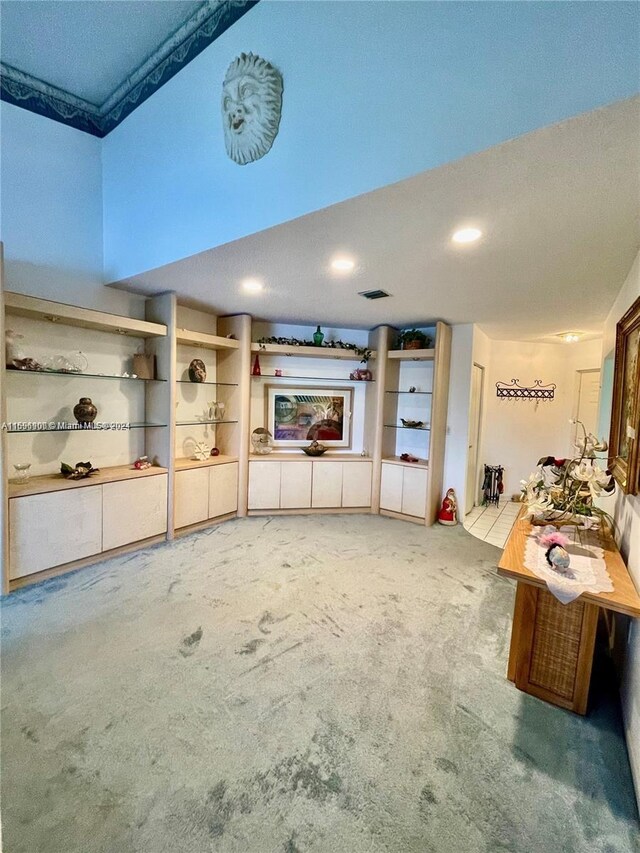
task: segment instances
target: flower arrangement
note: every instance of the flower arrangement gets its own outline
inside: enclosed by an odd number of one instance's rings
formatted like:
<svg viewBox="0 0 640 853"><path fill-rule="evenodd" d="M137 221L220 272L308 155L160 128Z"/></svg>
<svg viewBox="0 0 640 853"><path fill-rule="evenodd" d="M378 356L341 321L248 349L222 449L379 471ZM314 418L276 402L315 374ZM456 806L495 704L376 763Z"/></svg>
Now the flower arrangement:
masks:
<svg viewBox="0 0 640 853"><path fill-rule="evenodd" d="M570 421L582 427L583 436L576 444L576 456L570 459L558 459L550 456L539 460L536 470L525 480L521 481L523 500L527 508L527 514L534 524L574 525L588 528L600 525L610 530L613 526L613 521L608 513L593 504L593 499L602 495L614 493L615 482L610 471L602 469L596 462L595 453L608 450L608 445L604 440L600 441L592 434L587 433L582 421Z"/></svg>

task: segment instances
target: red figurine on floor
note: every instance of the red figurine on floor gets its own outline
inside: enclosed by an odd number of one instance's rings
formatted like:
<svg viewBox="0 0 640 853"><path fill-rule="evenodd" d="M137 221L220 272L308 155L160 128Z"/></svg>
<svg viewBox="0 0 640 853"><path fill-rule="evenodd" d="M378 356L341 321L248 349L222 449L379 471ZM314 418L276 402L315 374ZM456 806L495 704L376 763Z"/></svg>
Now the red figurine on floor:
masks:
<svg viewBox="0 0 640 853"><path fill-rule="evenodd" d="M438 514L438 523L445 525L455 525L458 523L457 516L457 503L454 490L450 487L447 491L440 510Z"/></svg>

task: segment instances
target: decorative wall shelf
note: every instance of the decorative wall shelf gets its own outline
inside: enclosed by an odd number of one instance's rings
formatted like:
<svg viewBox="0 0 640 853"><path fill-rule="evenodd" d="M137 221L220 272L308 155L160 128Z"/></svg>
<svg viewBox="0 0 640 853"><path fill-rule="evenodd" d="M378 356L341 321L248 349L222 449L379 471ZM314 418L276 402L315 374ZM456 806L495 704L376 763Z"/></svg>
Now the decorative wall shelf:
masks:
<svg viewBox="0 0 640 853"><path fill-rule="evenodd" d="M412 391L414 392L406 391L388 390L384 393L398 395L403 395L405 394L413 396L424 395L431 395L434 393L431 391Z"/></svg>
<svg viewBox="0 0 640 853"><path fill-rule="evenodd" d="M422 361L435 359L435 349L415 349L411 350L389 350L388 355L389 359L394 360Z"/></svg>
<svg viewBox="0 0 640 853"><path fill-rule="evenodd" d="M295 380L331 382L343 382L370 383L375 381L374 379L368 380L361 380L351 379L348 377L327 377L309 376L287 375L278 376L271 374L261 374L256 376L252 374L252 379L270 379Z"/></svg>
<svg viewBox="0 0 640 853"><path fill-rule="evenodd" d="M198 347L215 350L230 350L239 348L239 341L225 337L198 332L181 328L176 331L176 339L178 344Z"/></svg>
<svg viewBox="0 0 640 853"><path fill-rule="evenodd" d="M409 462L403 459L399 456L393 456L391 457L383 457L382 462L390 464L394 464L402 466L418 468L428 468L428 459L420 459L416 462Z"/></svg>
<svg viewBox="0 0 640 853"><path fill-rule="evenodd" d="M239 422L236 420L194 420L190 421L177 421L176 424L177 427L187 426L208 425L231 424L235 424Z"/></svg>
<svg viewBox="0 0 640 853"><path fill-rule="evenodd" d="M384 428L394 429L401 430L399 429L406 430L410 430L414 432L421 431L425 431L429 432L431 427L410 427L399 425L388 424L384 424Z"/></svg>
<svg viewBox="0 0 640 853"><path fill-rule="evenodd" d="M210 456L203 460L199 460L186 457L175 459L175 471L187 470L204 467L208 467L236 462L238 462L238 456L220 455L213 457Z"/></svg>
<svg viewBox="0 0 640 853"><path fill-rule="evenodd" d="M156 337L165 337L167 333L167 326L155 323L64 304L11 292L6 292L5 297L5 310L8 315L13 315L65 325L143 338Z"/></svg>
<svg viewBox="0 0 640 853"><path fill-rule="evenodd" d="M163 379L147 379L139 377L111 375L107 374L95 374L83 372L58 371L40 370L23 370L6 368L6 375L25 375L54 376L86 378L91 378L127 381L140 382L163 382L168 381Z"/></svg>
<svg viewBox="0 0 640 853"><path fill-rule="evenodd" d="M200 385L221 386L234 387L238 387L238 383L222 382L209 381L199 382L192 382L190 379L184 380L179 379L175 381L178 384L184 384L194 386L196 387Z"/></svg>
<svg viewBox="0 0 640 853"><path fill-rule="evenodd" d="M549 400L553 400L556 387L556 383L551 383L546 385L542 385L542 380L535 380L533 386L527 387L520 386L518 379L512 379L510 383L500 381L496 383L497 397L503 399Z"/></svg>
<svg viewBox="0 0 640 853"><path fill-rule="evenodd" d="M256 342L252 342L251 347L251 352L259 353L261 355L272 355L336 359L355 361L360 363L361 359L357 353L352 350L335 347L317 346L297 346L285 344L260 344ZM376 358L376 352L372 350L370 358Z"/></svg>

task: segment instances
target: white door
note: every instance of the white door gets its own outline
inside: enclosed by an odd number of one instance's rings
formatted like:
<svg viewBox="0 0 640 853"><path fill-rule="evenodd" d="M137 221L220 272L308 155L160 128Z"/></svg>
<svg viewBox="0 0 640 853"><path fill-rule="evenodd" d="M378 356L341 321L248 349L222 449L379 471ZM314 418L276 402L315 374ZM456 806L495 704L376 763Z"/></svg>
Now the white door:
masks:
<svg viewBox="0 0 640 853"><path fill-rule="evenodd" d="M343 472L342 477L342 507L369 507L371 503L372 477L372 462L365 462L354 461L342 463Z"/></svg>
<svg viewBox="0 0 640 853"><path fill-rule="evenodd" d="M335 461L313 461L312 506L317 508L340 507L342 498L342 463Z"/></svg>
<svg viewBox="0 0 640 853"><path fill-rule="evenodd" d="M403 466L395 464L388 464L382 463L380 503L381 508L399 513L402 512L403 472Z"/></svg>
<svg viewBox="0 0 640 853"><path fill-rule="evenodd" d="M209 467L208 494L208 517L213 518L235 512L237 511L238 489L238 462L223 464Z"/></svg>
<svg viewBox="0 0 640 853"><path fill-rule="evenodd" d="M408 515L423 518L425 517L426 507L427 470L423 468L414 468L404 467L403 472L402 507L402 513Z"/></svg>
<svg viewBox="0 0 640 853"><path fill-rule="evenodd" d="M307 508L311 506L312 482L312 460L307 461L281 462L280 501L280 508L284 509Z"/></svg>
<svg viewBox="0 0 640 853"><path fill-rule="evenodd" d="M209 475L208 467L178 471L175 476L175 525L177 529L206 520L208 516L208 497Z"/></svg>
<svg viewBox="0 0 640 853"><path fill-rule="evenodd" d="M478 497L479 486L478 477L478 463L481 416L481 408L484 373L484 369L475 363L472 368L472 375L468 431L469 441L467 455L467 468L465 494L465 514L471 512Z"/></svg>
<svg viewBox="0 0 640 853"><path fill-rule="evenodd" d="M597 434L600 387L600 369L577 371L576 384L573 412L573 419L583 423L587 433ZM575 423L572 427L572 448L574 443L583 437L582 429Z"/></svg>

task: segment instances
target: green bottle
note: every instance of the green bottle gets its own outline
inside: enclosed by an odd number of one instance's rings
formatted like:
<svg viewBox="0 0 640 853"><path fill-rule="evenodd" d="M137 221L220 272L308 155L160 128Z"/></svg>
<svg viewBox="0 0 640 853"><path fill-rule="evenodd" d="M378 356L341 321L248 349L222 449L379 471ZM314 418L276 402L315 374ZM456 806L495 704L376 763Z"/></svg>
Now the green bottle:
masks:
<svg viewBox="0 0 640 853"><path fill-rule="evenodd" d="M324 334L322 332L319 324L316 331L313 335L313 341L315 346L322 346L324 338Z"/></svg>

